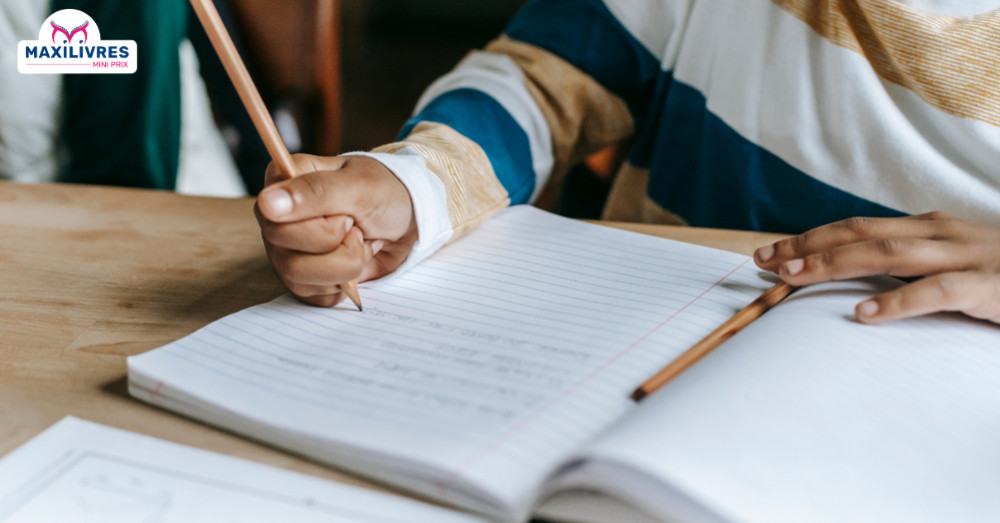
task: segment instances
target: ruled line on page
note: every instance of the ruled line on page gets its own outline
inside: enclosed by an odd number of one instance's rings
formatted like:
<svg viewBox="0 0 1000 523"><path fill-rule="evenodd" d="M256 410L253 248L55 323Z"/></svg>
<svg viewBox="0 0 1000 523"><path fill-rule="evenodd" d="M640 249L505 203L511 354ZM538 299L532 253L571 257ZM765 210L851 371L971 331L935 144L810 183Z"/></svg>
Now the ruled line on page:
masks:
<svg viewBox="0 0 1000 523"><path fill-rule="evenodd" d="M462 476L464 470L473 465L486 454L509 439L543 413L569 396L608 367L628 353L683 312L690 306L721 284L740 269L750 262L749 257L686 304L665 319L630 345L626 347L582 379L565 390L556 397L529 414L504 433L500 435L494 440L482 447L437 484L439 489L445 490Z"/></svg>

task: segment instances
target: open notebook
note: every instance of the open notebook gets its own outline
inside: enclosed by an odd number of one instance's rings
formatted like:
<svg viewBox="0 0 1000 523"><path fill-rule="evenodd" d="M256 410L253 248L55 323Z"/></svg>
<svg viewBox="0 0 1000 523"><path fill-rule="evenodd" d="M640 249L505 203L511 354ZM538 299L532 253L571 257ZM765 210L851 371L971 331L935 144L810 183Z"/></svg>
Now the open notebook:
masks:
<svg viewBox="0 0 1000 523"><path fill-rule="evenodd" d="M934 503L943 512L1000 516L1000 501L976 497L1000 481L1000 464L991 442L1000 441L1000 387L979 378L1000 370L999 330L952 316L913 321L890 327L863 327L849 320L852 304L886 280L815 287L790 299L637 408L627 397L634 387L771 286L744 256L563 219L528 207L513 207L404 274L362 287L365 312L308 307L286 297L234 314L168 346L129 359L129 386L135 397L412 491L505 520L523 520L541 505L545 513L597 519L645 515L655 519L775 519L871 513ZM912 512L935 515L930 506Z"/></svg>

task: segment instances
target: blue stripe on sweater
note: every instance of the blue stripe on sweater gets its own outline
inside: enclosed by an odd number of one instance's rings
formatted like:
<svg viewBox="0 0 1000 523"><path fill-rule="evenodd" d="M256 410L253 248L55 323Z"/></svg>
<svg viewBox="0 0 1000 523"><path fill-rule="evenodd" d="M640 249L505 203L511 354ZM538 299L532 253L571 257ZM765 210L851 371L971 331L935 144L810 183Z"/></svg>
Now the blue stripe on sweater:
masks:
<svg viewBox="0 0 1000 523"><path fill-rule="evenodd" d="M794 233L853 216L890 217L903 216L900 212L848 193L813 178L742 136L707 108L706 99L698 90L663 73L651 113L656 124L637 136L630 158L633 165L650 168L649 196L660 205L678 214L692 225L709 227Z"/></svg>
<svg viewBox="0 0 1000 523"><path fill-rule="evenodd" d="M500 103L482 91L469 88L461 88L444 93L436 98L418 114L407 122L399 134L399 139L405 139L419 122L428 121L444 124L478 144L485 152L497 177L509 194L512 204L527 203L535 189L535 177L528 135Z"/></svg>
<svg viewBox="0 0 1000 523"><path fill-rule="evenodd" d="M660 62L626 29L601 0L535 0L527 4L518 14L504 32L511 38L540 47L562 58L593 78L624 101L635 119L637 129L641 126L660 74Z"/></svg>

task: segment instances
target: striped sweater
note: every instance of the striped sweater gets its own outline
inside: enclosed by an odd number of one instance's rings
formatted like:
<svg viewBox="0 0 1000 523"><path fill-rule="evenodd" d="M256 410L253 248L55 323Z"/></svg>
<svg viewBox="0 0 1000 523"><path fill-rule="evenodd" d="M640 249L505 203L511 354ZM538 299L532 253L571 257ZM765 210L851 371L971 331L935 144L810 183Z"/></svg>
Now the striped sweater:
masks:
<svg viewBox="0 0 1000 523"><path fill-rule="evenodd" d="M1000 227L1000 9L999 0L534 0L521 10L502 36L467 58L427 90L398 141L372 152L411 189L421 238L407 264L415 263L507 205L528 202L586 155L613 144L626 143L630 151L614 182L603 216L608 219L795 233L849 216L896 216L939 210Z"/></svg>

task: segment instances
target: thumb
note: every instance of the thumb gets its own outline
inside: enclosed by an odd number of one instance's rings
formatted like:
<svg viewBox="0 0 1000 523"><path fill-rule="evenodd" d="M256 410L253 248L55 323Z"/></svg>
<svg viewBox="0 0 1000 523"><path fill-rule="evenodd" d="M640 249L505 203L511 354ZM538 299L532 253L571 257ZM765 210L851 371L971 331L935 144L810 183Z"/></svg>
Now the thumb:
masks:
<svg viewBox="0 0 1000 523"><path fill-rule="evenodd" d="M355 182L346 170L313 172L267 186L258 196L258 206L264 217L273 222L282 223L295 222L322 216L341 215L355 215L360 207L360 195L365 189L364 184Z"/></svg>

